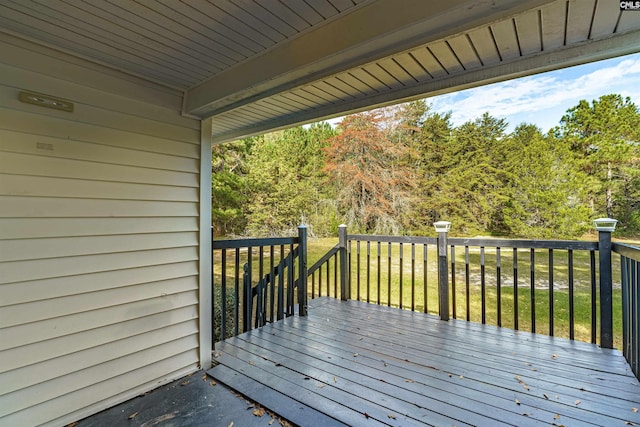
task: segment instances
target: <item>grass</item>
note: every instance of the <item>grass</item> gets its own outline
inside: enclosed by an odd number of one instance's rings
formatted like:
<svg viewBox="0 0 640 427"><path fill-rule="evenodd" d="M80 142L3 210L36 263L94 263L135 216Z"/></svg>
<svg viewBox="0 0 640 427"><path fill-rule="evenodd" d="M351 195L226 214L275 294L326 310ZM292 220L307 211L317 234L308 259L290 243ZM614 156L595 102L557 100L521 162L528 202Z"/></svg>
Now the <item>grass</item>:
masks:
<svg viewBox="0 0 640 427"><path fill-rule="evenodd" d="M518 250L517 317L514 305L514 262L512 249L502 249L500 255L500 275L497 274L497 253L495 248L486 248L484 252L484 311L480 263L480 248L470 248L468 286L466 273L464 248L455 248L455 299L451 283L451 263L449 269L451 314L456 318L479 322L484 323L514 328L517 319L517 329L568 338L571 334L570 315L568 251L553 250L553 331L550 326L549 254L548 250L535 250L533 268L529 250ZM436 314L438 309L437 274L437 255L435 247L429 246L425 263L423 245L402 245L402 252L399 244L382 244L378 258L378 245L361 242L359 251L355 242L351 247L351 298L360 300ZM573 286L574 318L573 333L575 339L588 342L592 342L592 301L595 301L596 325L599 321L598 295L592 295L590 256L588 251L573 251ZM332 259L307 283L311 297L322 295L338 297L340 290L335 281L335 265ZM614 346L621 348L621 300L619 263L614 255L613 269L614 285ZM337 238L308 240L308 266L312 265L337 244ZM235 294L235 254L229 250L227 254L227 300L232 302ZM220 284L222 280L221 253L216 252L214 262L214 283ZM252 273L254 281L260 276L260 264L257 249L252 256ZM262 274L270 270L271 256L265 248ZM242 276L242 265L247 262L248 252L239 252L239 271ZM227 325L233 325L234 311L227 306ZM280 248L276 248L273 258L274 265L281 259ZM533 290L530 273L534 270ZM500 305L498 308L498 292L500 292ZM286 246L283 257L289 252ZM596 343L599 334L596 327ZM499 276L501 287L497 286ZM535 320L535 330L531 329ZM242 281L240 276L240 294Z"/></svg>

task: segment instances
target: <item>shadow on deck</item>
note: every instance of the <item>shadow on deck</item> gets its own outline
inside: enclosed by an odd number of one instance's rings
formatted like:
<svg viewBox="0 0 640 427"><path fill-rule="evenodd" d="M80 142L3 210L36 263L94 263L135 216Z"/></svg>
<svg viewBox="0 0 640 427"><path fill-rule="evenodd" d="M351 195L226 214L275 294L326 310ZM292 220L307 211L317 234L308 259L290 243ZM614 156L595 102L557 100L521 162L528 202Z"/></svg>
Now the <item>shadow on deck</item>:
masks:
<svg viewBox="0 0 640 427"><path fill-rule="evenodd" d="M219 363L208 374L298 425L414 425L455 426L602 425L640 425L640 385L620 352L601 348L595 345L457 320L445 322L428 315L354 301L345 302L327 297L310 301L308 317L294 316L217 344L214 362Z"/></svg>

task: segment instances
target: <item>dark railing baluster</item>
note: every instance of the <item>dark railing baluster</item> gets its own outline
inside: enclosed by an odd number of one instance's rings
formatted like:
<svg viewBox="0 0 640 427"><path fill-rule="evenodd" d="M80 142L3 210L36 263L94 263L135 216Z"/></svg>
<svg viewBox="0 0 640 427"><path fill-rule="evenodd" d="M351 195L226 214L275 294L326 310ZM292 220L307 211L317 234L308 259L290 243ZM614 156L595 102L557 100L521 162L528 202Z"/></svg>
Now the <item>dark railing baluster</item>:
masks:
<svg viewBox="0 0 640 427"><path fill-rule="evenodd" d="M470 267L469 250L469 246L465 246L465 283L466 289L465 287L466 297L466 320L470 322Z"/></svg>
<svg viewBox="0 0 640 427"><path fill-rule="evenodd" d="M554 274L554 270L553 249L548 249L548 258L549 280L549 295L548 293L549 301L549 335L554 337Z"/></svg>
<svg viewBox="0 0 640 427"><path fill-rule="evenodd" d="M415 312L415 245L413 242L411 245L411 310Z"/></svg>
<svg viewBox="0 0 640 427"><path fill-rule="evenodd" d="M240 315L240 276L240 248L235 248L235 266L234 300L234 335L239 335Z"/></svg>
<svg viewBox="0 0 640 427"><path fill-rule="evenodd" d="M399 306L402 310L403 306L403 252L403 244L404 243L400 242L399 247Z"/></svg>
<svg viewBox="0 0 640 427"><path fill-rule="evenodd" d="M334 298L338 298L338 293L337 289L338 281L338 255L337 253L333 256L334 262L334 283L333 296Z"/></svg>
<svg viewBox="0 0 640 427"><path fill-rule="evenodd" d="M595 344L597 340L597 310L596 312L597 304L596 275L595 250L590 250L590 265L591 297L591 342Z"/></svg>
<svg viewBox="0 0 640 427"><path fill-rule="evenodd" d="M221 254L221 305L221 331L220 335L222 339L226 338L226 331L227 327L226 323L227 303L227 292L226 269L226 249L222 249Z"/></svg>
<svg viewBox="0 0 640 427"><path fill-rule="evenodd" d="M387 250L388 258L387 264L388 270L387 279L388 277L387 290L387 305L391 307L391 286L392 264L392 246L391 242L388 242Z"/></svg>
<svg viewBox="0 0 640 427"><path fill-rule="evenodd" d="M321 296L322 294L322 282L323 284L322 275L322 264L318 269L318 291Z"/></svg>
<svg viewBox="0 0 640 427"><path fill-rule="evenodd" d="M269 322L274 322L275 300L275 266L274 261L275 253L275 249L273 245L270 245L269 250L270 261L269 264L270 277L271 279L269 284L270 288L269 314Z"/></svg>
<svg viewBox="0 0 640 427"><path fill-rule="evenodd" d="M356 270L357 278L356 276L357 284L357 300L360 301L361 299L361 292L360 271L360 240L357 240L356 243Z"/></svg>
<svg viewBox="0 0 640 427"><path fill-rule="evenodd" d="M456 270L455 265L455 246L451 244L450 249L451 256L450 254L451 276L451 283L452 305L452 315L455 320L457 317L457 310L456 301L457 297L456 293L455 270Z"/></svg>
<svg viewBox="0 0 640 427"><path fill-rule="evenodd" d="M377 243L377 303L381 305L381 243L379 240Z"/></svg>
<svg viewBox="0 0 640 427"><path fill-rule="evenodd" d="M536 309L535 302L535 249L531 247L530 252L530 293L531 315L531 332L536 332L536 316L535 311L536 313L535 307Z"/></svg>
<svg viewBox="0 0 640 427"><path fill-rule="evenodd" d="M570 339L574 341L575 335L575 317L574 294L574 280L573 257L573 250L569 248L568 253L568 269L569 303L569 329Z"/></svg>
<svg viewBox="0 0 640 427"><path fill-rule="evenodd" d="M513 247L513 301L514 323L514 329L517 330L519 329L519 307L518 284L518 253L517 248Z"/></svg>
<svg viewBox="0 0 640 427"><path fill-rule="evenodd" d="M486 289L485 266L485 253L484 246L480 246L480 258L481 280L481 323L484 324L486 323Z"/></svg>
<svg viewBox="0 0 640 427"><path fill-rule="evenodd" d="M370 241L366 241L366 257L367 261L366 268L366 300L369 304L370 300L370 267L371 263L370 256Z"/></svg>
<svg viewBox="0 0 640 427"><path fill-rule="evenodd" d="M284 260L284 245L280 245L280 261L278 267L278 310L277 317L279 321L285 317L284 302L284 291L285 293L284 284L285 267Z"/></svg>
<svg viewBox="0 0 640 427"><path fill-rule="evenodd" d="M501 254L500 247L496 247L496 280L497 302L497 325L502 327L502 304L501 281Z"/></svg>
<svg viewBox="0 0 640 427"><path fill-rule="evenodd" d="M428 313L428 278L427 280L428 274L428 250L426 242L423 246L423 303L424 313Z"/></svg>

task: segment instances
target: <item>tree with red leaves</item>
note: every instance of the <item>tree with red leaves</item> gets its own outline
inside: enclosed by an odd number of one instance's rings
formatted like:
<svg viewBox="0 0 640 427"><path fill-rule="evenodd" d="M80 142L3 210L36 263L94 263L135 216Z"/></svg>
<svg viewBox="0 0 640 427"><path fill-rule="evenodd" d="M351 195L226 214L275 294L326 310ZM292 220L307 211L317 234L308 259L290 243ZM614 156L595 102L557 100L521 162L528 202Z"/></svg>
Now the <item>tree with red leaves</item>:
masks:
<svg viewBox="0 0 640 427"><path fill-rule="evenodd" d="M384 233L398 233L401 228L401 218L409 206L409 189L412 184L411 171L404 160L409 150L401 141L392 142L388 136L390 123L384 121L384 116L380 110L346 116L339 125L340 133L329 140L330 144L326 149L326 162L324 170L330 177L338 188L337 199L349 226L365 232Z"/></svg>

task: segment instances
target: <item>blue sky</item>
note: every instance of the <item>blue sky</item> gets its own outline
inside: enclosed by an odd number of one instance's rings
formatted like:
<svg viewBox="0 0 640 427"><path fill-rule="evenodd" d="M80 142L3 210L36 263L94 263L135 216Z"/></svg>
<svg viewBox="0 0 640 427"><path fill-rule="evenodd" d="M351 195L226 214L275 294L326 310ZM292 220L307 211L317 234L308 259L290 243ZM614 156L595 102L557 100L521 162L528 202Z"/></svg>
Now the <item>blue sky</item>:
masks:
<svg viewBox="0 0 640 427"><path fill-rule="evenodd" d="M606 94L615 93L630 97L635 104L640 106L640 53L545 73L425 99L436 112L452 112L451 121L456 126L479 117L485 112L489 112L492 116L506 119L509 123L508 132L512 131L514 127L523 122L536 124L545 132L557 124L566 110L575 105L582 99L590 101Z"/></svg>

